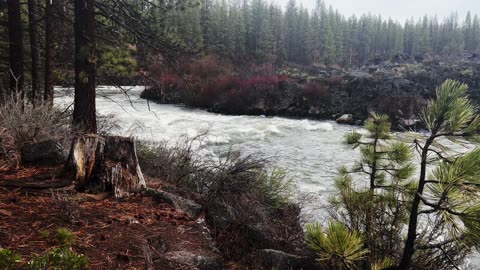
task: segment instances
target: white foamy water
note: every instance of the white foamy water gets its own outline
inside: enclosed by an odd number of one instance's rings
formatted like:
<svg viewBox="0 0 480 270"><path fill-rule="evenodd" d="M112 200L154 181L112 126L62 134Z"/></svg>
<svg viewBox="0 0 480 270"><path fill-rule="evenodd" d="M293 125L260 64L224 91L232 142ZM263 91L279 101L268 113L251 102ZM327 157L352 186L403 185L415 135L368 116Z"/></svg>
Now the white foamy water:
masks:
<svg viewBox="0 0 480 270"><path fill-rule="evenodd" d="M113 115L119 122L122 128L118 135L135 135L138 139L158 141L166 140L172 142L179 140L185 135L192 137L202 134L207 133L206 142L211 154L218 154L229 149L238 150L246 154L257 153L272 160L279 166L287 168L296 176L298 187L301 192L315 192L326 198L333 190L333 181L339 166L352 163L357 153L341 143L343 135L353 127L338 125L332 121L299 120L276 117L252 116L229 116L211 113L197 109L193 109L175 105L163 105L145 101L139 97L143 87L129 87L129 100L122 91L112 87L98 87L97 92L97 112L103 115ZM73 101L73 94L71 89L57 89L56 105L63 107L70 105Z"/></svg>
<svg viewBox="0 0 480 270"><path fill-rule="evenodd" d="M327 198L333 194L335 190L333 184L338 168L343 165L351 165L358 156L358 152L342 144L342 139L345 133L351 131L354 127L339 125L332 121L297 120L278 117L250 116L227 116L175 105L164 105L148 102L139 96L144 87L124 87L128 92L128 97L120 90L114 87L104 87L97 88L97 112L102 115L113 115L120 125L120 130L116 131L120 135L134 136L142 140L175 142L182 139L186 134L189 138L207 133L201 150L203 155L218 156L231 149L240 151L245 154L256 153L273 161L276 165L287 168L295 177L300 197L310 194L318 196L315 206L319 208L326 204ZM73 103L73 89L57 88L55 105L65 108ZM442 139L438 144L460 152L464 152L472 149L472 145L465 142L460 143ZM473 258L473 269L480 269L480 260ZM471 266L470 260L466 263Z"/></svg>

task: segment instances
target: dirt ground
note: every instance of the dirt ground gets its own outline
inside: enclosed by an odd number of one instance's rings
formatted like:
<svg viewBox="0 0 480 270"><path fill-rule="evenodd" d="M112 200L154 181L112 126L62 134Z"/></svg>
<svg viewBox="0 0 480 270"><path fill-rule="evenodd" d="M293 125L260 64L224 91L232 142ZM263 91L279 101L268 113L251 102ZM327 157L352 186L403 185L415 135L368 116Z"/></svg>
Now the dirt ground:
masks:
<svg viewBox="0 0 480 270"><path fill-rule="evenodd" d="M186 251L204 256L218 255L209 238L208 229L201 223L192 219L187 215L179 212L167 205L157 203L153 198L137 195L121 201L116 200L107 194L77 194L68 187L54 190L33 188L27 189L16 187L23 181L37 185L46 181L61 182L66 179L38 180L59 168L24 168L14 171L0 171L0 195L0 247L11 249L22 255L23 264L27 262L33 254L39 254L59 244L53 239L44 235L53 233L59 228L68 228L76 235L77 240L72 246L73 250L86 255L90 263L89 269L145 269L146 261L145 246L150 250L155 269L197 269L176 260L172 260L164 254L179 251ZM150 186L161 185L157 182L148 184ZM10 187L7 181L12 181Z"/></svg>

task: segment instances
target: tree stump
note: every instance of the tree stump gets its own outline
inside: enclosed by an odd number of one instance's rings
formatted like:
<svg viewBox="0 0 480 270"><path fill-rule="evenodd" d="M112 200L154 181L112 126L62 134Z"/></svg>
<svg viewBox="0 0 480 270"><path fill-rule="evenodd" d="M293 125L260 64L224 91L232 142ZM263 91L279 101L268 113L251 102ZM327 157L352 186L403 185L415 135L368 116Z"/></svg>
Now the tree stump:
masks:
<svg viewBox="0 0 480 270"><path fill-rule="evenodd" d="M113 192L116 198L121 198L128 197L131 193L139 191L146 187L145 181L138 162L135 142L132 138L128 138L115 136L107 136L103 137L98 135L89 134L79 136L74 139L72 143L68 160L66 164L66 171L73 179L77 190L93 192Z"/></svg>

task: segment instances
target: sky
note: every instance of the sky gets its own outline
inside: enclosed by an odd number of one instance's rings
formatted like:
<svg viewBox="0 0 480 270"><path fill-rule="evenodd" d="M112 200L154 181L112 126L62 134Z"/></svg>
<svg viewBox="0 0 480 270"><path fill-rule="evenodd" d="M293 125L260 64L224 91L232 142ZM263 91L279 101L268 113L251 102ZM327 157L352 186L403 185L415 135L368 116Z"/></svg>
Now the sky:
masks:
<svg viewBox="0 0 480 270"><path fill-rule="evenodd" d="M348 16L353 14L358 15L369 13L375 14L379 14L386 18L390 17L403 23L407 19L412 17L417 18L423 17L426 14L430 16L436 15L440 18L446 17L453 11L457 11L462 21L468 10L472 13L480 15L480 0L325 0L327 6L332 5L334 9L338 9L341 14ZM296 0L297 4L302 3L304 7L310 9L314 7L316 0ZM284 6L288 0L273 0Z"/></svg>

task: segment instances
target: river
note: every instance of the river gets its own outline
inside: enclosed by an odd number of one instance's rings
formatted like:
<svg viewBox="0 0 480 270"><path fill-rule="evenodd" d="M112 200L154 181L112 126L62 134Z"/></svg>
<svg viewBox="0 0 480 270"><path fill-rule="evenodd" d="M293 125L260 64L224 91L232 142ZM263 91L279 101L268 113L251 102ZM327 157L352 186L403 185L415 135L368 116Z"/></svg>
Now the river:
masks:
<svg viewBox="0 0 480 270"><path fill-rule="evenodd" d="M295 177L300 198L315 196L315 203L310 203L307 207L316 219L322 219L326 215L319 215L327 202L327 198L333 194L335 190L333 185L337 170L342 165L351 165L358 156L358 152L341 143L344 134L354 129L362 130L352 126L339 125L332 121L320 121L257 116L230 116L212 113L197 109L193 109L177 105L164 105L148 102L139 96L144 87L122 87L123 91L115 87L101 86L97 88L97 112L118 122L119 128L113 132L125 136L134 136L142 140L175 142L187 136L191 138L201 134L206 134L201 150L202 155L218 156L222 153L231 149L240 151L246 154L254 153L270 159L274 164L288 169ZM57 88L56 93L55 105L64 108L72 104L73 100L73 89ZM462 143L460 144L445 140L441 143L446 147L460 151L465 151L472 149L472 145ZM476 269L480 269L480 261L476 255L473 261ZM405 135L396 134L401 139L406 140Z"/></svg>

